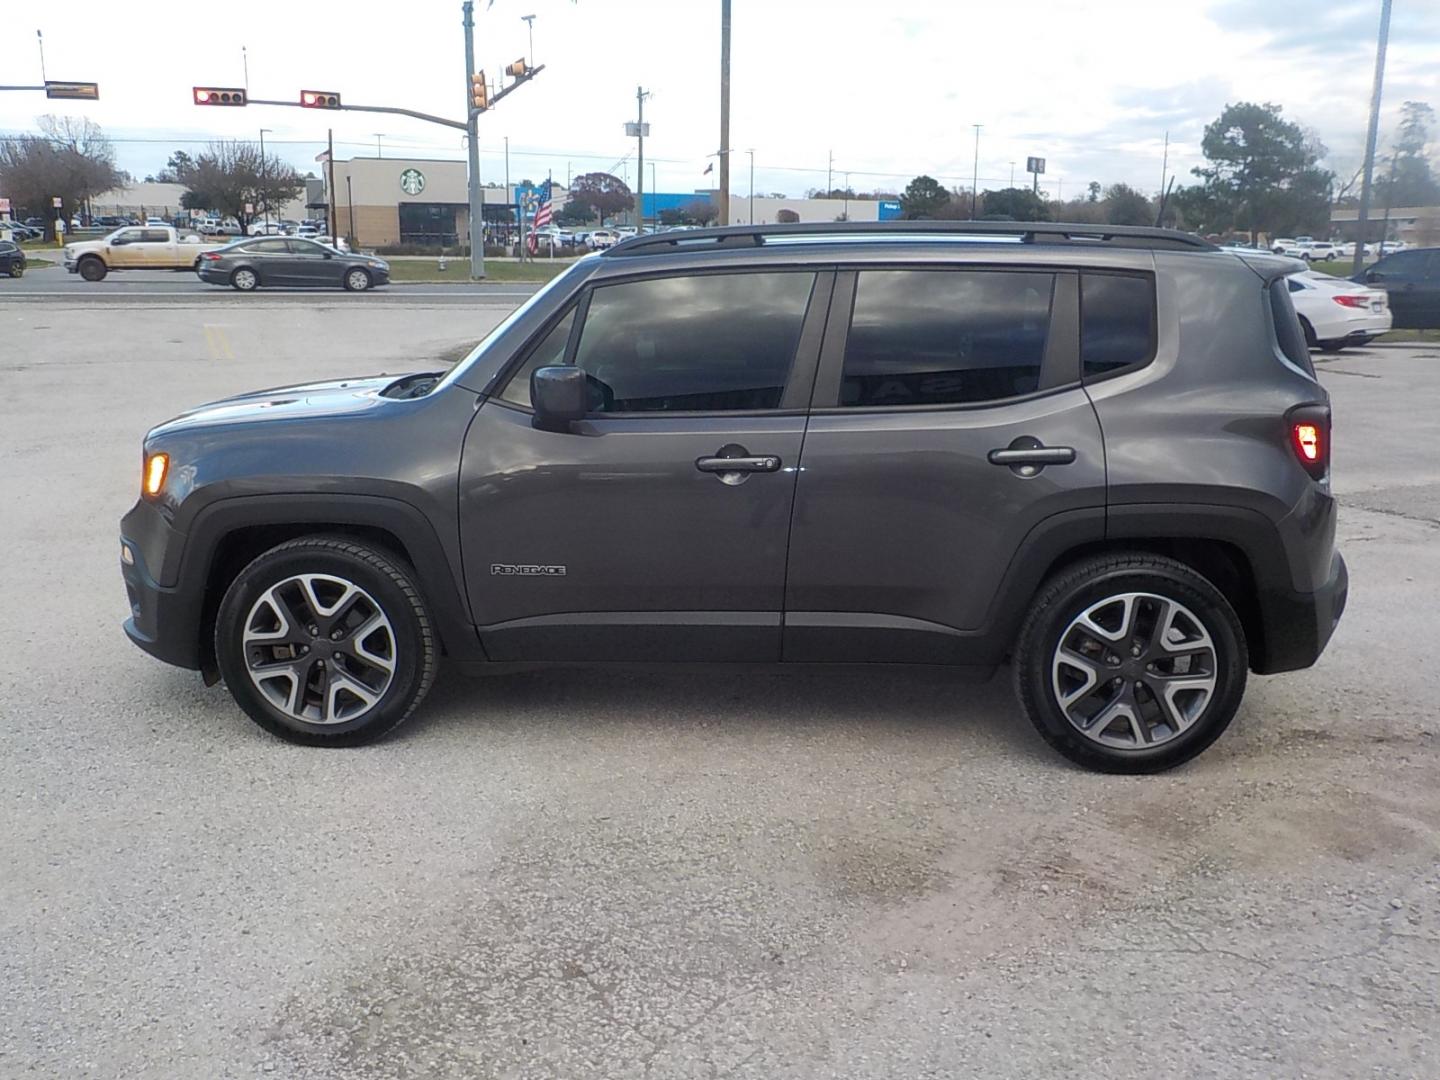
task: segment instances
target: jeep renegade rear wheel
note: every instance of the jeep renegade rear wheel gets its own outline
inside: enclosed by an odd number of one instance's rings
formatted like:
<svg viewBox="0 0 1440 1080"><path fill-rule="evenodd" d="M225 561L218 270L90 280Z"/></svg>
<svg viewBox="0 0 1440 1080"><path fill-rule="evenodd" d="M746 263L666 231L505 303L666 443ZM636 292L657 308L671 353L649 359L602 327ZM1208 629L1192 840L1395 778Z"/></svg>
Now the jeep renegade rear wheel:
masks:
<svg viewBox="0 0 1440 1080"><path fill-rule="evenodd" d="M1103 772L1154 773L1180 764L1206 749L1226 728L1237 710L1246 682L1248 655L1243 629L1231 605L1217 589L1188 566L1167 558L1137 553L1092 558L1067 569L1045 584L1020 634L1014 662L1017 691L1027 714L1049 744L1077 763Z"/></svg>
<svg viewBox="0 0 1440 1080"><path fill-rule="evenodd" d="M406 719L422 700L435 676L438 646L409 568L390 554L338 537L311 537L288 542L266 552L246 567L229 587L217 615L215 643L218 666L235 700L261 727L291 741L313 745L355 745L376 739Z"/></svg>

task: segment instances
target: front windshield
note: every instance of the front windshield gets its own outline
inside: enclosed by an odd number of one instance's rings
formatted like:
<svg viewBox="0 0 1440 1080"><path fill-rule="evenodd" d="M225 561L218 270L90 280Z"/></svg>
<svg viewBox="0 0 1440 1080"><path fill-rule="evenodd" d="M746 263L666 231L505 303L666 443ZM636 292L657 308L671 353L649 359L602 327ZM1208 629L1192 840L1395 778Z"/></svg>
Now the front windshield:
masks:
<svg viewBox="0 0 1440 1080"><path fill-rule="evenodd" d="M479 341L475 347L450 366L445 372L437 388L449 385L464 370L481 357L487 348L521 320L553 291L566 288L565 284L572 275L586 272L582 269L589 260L583 257L565 271L552 279L514 310Z"/></svg>

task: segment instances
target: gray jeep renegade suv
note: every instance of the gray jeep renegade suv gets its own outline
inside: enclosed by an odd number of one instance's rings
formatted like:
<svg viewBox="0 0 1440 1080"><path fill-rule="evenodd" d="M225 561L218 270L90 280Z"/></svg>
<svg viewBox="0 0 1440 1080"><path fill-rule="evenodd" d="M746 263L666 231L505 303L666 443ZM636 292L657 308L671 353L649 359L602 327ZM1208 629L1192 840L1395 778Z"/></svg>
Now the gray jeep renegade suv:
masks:
<svg viewBox="0 0 1440 1080"><path fill-rule="evenodd" d="M449 371L310 384L260 392L201 407L154 428L145 438L141 499L122 521L122 568L132 611L125 632L155 657L223 679L242 708L265 729L300 743L349 746L375 738L404 720L426 695L442 653L463 669L498 672L546 663L942 665L985 674L1009 660L1024 710L1050 745L1086 767L1123 772L1158 771L1192 758L1221 734L1238 708L1249 671L1272 674L1313 664L1346 603L1347 571L1335 548L1328 399L1313 370L1283 277L1303 263L1222 252L1188 235L1163 230L1059 225L888 223L715 229L638 237L580 261L518 309Z"/></svg>

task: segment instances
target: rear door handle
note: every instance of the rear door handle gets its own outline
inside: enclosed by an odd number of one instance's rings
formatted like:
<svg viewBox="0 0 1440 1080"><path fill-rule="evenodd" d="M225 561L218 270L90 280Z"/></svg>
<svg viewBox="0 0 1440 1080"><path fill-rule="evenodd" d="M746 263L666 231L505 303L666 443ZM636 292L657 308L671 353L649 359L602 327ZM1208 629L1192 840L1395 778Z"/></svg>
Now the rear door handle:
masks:
<svg viewBox="0 0 1440 1080"><path fill-rule="evenodd" d="M990 463L998 465L1012 466L1041 466L1073 463L1076 459L1076 451L1069 447L1040 447L996 449L990 451L987 456Z"/></svg>
<svg viewBox="0 0 1440 1080"><path fill-rule="evenodd" d="M758 456L714 457L703 457L696 460L695 466L699 471L709 473L764 472L777 472L781 467L781 459L777 456L762 455Z"/></svg>

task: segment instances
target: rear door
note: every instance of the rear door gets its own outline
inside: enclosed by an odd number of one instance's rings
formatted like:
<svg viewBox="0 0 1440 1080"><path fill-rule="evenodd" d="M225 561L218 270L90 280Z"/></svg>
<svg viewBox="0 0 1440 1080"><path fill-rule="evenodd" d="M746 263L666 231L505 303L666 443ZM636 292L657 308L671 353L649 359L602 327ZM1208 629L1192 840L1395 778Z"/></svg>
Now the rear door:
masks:
<svg viewBox="0 0 1440 1080"><path fill-rule="evenodd" d="M135 246L139 256L140 265L153 269L165 269L174 268L180 257L176 246L168 229L148 227L141 231L141 238L139 244Z"/></svg>
<svg viewBox="0 0 1440 1080"><path fill-rule="evenodd" d="M993 601L1018 549L1046 521L1064 521L1074 539L1103 536L1105 462L1098 420L1080 381L1078 338L1079 275L1073 271L975 267L862 268L838 274L801 464L787 572L784 660L967 663L996 617Z"/></svg>
<svg viewBox="0 0 1440 1080"><path fill-rule="evenodd" d="M263 285L271 286L295 285L295 277L288 242L280 237L251 240L244 247L245 261L255 268Z"/></svg>
<svg viewBox="0 0 1440 1080"><path fill-rule="evenodd" d="M787 546L799 458L832 275L823 271L765 269L647 275L598 284L584 291L519 357L502 388L481 406L466 435L459 482L462 541L469 600L487 653L493 660L778 661ZM530 374L537 366L572 363L590 375L593 409L587 418L558 431L536 427L530 405Z"/></svg>

